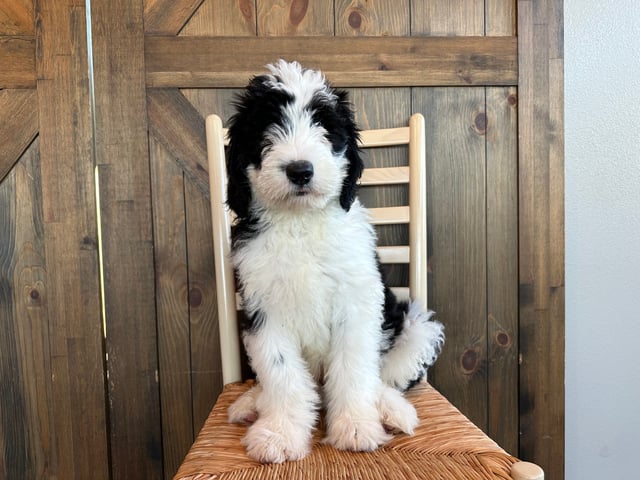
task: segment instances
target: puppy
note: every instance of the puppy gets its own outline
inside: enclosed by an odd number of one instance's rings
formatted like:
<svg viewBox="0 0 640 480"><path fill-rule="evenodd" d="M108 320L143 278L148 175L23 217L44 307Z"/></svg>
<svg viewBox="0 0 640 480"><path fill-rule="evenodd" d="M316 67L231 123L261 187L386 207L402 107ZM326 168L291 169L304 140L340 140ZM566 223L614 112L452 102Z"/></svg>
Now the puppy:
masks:
<svg viewBox="0 0 640 480"><path fill-rule="evenodd" d="M229 123L228 180L228 205L238 217L232 231L232 262L236 271L247 321L242 327L243 341L258 383L229 409L230 422L251 423L243 442L249 455L262 463L301 459L310 452L312 432L321 407L326 408L326 443L343 450L372 451L392 438L387 430L394 429L411 434L418 421L414 408L400 393L422 378L439 353L444 340L442 325L418 304L398 303L382 278L376 254L376 237L366 210L355 196L363 165L358 147L358 131L346 92L332 89L321 73L282 60L268 67L270 73L254 77L236 102L237 111Z"/></svg>

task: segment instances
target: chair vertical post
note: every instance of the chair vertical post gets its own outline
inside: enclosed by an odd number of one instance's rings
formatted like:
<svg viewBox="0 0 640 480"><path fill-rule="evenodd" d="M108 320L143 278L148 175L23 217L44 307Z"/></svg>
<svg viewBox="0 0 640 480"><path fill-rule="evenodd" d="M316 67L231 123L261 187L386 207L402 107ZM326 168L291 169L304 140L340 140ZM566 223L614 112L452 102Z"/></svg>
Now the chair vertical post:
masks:
<svg viewBox="0 0 640 480"><path fill-rule="evenodd" d="M426 213L427 209L426 176L425 120L422 114L416 113L411 116L409 124L410 131L409 150L410 181L409 186L410 222L409 228L410 246L409 286L411 297L414 301L419 301L426 309L427 305L427 268L428 264L427 251L427 224Z"/></svg>
<svg viewBox="0 0 640 480"><path fill-rule="evenodd" d="M217 115L209 115L206 119L206 132L211 201L212 221L214 240L214 252L218 314L223 380L224 384L241 381L240 342L237 323L237 316L234 284L235 280L230 258L230 222L226 210L226 178L224 140L222 121Z"/></svg>

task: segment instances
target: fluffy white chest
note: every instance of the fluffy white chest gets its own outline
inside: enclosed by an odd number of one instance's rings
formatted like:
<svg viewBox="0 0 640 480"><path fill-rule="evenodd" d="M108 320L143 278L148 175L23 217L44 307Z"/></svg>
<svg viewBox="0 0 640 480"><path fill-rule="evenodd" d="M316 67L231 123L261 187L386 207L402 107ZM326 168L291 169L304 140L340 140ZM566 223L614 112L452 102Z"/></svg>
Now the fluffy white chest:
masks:
<svg viewBox="0 0 640 480"><path fill-rule="evenodd" d="M339 317L340 302L358 294L357 288L376 288L379 283L373 250L375 243L374 235L363 208L356 203L348 214L339 208L325 210L296 215L289 213L276 216L257 234L235 251L233 259L242 283L243 295L247 310L264 314L268 321L279 323L271 326L285 329L296 336L302 349L315 351L319 355L328 348L332 328Z"/></svg>

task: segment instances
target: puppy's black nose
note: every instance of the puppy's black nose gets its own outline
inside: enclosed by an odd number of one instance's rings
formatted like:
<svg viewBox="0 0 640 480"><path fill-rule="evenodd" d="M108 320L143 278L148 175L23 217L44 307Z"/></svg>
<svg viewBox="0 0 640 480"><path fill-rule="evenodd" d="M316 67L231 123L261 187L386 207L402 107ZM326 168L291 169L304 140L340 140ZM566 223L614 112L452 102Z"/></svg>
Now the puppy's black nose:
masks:
<svg viewBox="0 0 640 480"><path fill-rule="evenodd" d="M286 174L290 181L298 186L302 186L308 184L313 176L314 171L312 163L308 161L304 160L300 160L289 163L286 167Z"/></svg>

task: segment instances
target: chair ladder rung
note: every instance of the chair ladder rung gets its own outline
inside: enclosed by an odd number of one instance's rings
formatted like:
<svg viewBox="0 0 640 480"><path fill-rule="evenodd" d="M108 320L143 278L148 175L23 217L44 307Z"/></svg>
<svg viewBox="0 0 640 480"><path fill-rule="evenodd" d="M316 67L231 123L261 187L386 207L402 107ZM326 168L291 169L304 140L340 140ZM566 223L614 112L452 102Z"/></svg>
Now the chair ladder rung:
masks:
<svg viewBox="0 0 640 480"><path fill-rule="evenodd" d="M408 144L410 139L410 131L409 127L397 127L399 128L394 128L370 130L360 132L360 148L368 148L390 146Z"/></svg>
<svg viewBox="0 0 640 480"><path fill-rule="evenodd" d="M410 210L409 206L400 206L396 207L389 207L373 208L369 209L371 216L371 223L374 225L403 224L409 223L410 217Z"/></svg>
<svg viewBox="0 0 640 480"><path fill-rule="evenodd" d="M404 167L371 168L365 169L360 180L360 185L365 186L388 185L395 184L404 184L409 183L410 177L409 166Z"/></svg>
<svg viewBox="0 0 640 480"><path fill-rule="evenodd" d="M379 258L381 263L386 264L394 264L409 263L410 259L410 246L382 246L377 249Z"/></svg>
<svg viewBox="0 0 640 480"><path fill-rule="evenodd" d="M395 295L399 301L407 301L411 300L410 289L407 287L391 287L391 290Z"/></svg>

